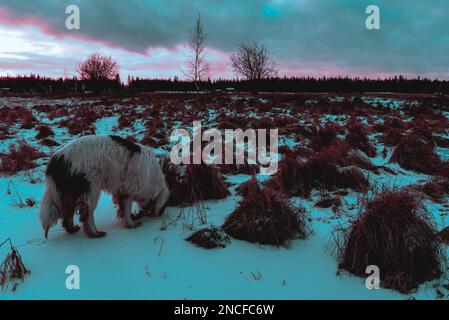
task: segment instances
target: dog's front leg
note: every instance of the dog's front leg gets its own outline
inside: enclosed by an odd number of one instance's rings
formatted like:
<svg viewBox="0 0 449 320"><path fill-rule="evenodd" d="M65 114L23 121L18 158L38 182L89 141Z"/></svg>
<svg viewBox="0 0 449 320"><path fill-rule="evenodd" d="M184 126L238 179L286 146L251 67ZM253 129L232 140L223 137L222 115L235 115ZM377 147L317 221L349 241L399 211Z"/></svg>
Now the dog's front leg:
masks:
<svg viewBox="0 0 449 320"><path fill-rule="evenodd" d="M94 220L93 211L87 206L83 206L80 210L80 215L86 220L83 220L83 229L89 238L97 238L102 237L106 235L106 232L97 230Z"/></svg>
<svg viewBox="0 0 449 320"><path fill-rule="evenodd" d="M141 225L142 224L138 221L133 221L131 214L132 210L132 204L133 202L131 198L125 198L120 200L119 203L119 209L121 213L122 218L124 222L124 227L127 228L135 228Z"/></svg>

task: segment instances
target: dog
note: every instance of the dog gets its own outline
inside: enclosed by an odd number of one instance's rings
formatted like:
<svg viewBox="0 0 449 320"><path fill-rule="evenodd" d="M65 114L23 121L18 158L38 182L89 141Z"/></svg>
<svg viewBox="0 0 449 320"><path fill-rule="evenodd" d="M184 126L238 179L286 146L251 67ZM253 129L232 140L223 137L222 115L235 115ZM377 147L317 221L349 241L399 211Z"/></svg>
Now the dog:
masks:
<svg viewBox="0 0 449 320"><path fill-rule="evenodd" d="M157 158L152 151L144 146L116 136L103 136L91 135L78 138L67 144L51 156L45 171L46 181L46 188L39 215L45 234L47 239L49 229L61 219L63 226L67 232L74 233L80 230L80 226L74 224L74 212L79 212L84 231L91 239L105 236L106 232L97 230L94 221L94 212L97 206L101 191L112 194L117 208L117 216L122 219L125 228L135 228L141 223L133 220L131 213L133 201L137 203L140 209L145 215L158 216L163 214L170 194L162 171Z"/></svg>

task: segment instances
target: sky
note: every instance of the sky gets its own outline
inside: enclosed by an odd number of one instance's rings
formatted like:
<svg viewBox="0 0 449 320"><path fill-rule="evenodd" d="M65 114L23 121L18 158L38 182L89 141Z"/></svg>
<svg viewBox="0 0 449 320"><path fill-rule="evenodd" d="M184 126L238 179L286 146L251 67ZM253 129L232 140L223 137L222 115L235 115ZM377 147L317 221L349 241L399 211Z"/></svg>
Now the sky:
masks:
<svg viewBox="0 0 449 320"><path fill-rule="evenodd" d="M52 77L75 76L77 62L96 52L111 56L118 62L122 79L132 76L159 78L184 77L182 68L187 58L186 43L196 18L200 13L208 39L207 58L211 67L210 78L229 78L234 76L230 62L230 56L242 42L257 42L266 44L281 76L338 76L385 77L399 74L409 77L417 76L444 79L449 79L449 0L443 0L259 0L0 0L0 75L39 74ZM368 15L364 12L368 5L377 5L380 10L380 30L368 30L364 24ZM68 30L64 24L68 15L65 11L68 5L77 5L80 10L80 30Z"/></svg>

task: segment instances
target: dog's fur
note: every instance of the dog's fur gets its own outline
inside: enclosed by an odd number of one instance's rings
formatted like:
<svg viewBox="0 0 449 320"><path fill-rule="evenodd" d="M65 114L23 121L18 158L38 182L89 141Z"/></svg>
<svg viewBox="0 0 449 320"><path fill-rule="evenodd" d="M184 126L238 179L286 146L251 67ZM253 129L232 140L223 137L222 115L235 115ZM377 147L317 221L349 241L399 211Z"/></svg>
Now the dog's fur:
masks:
<svg viewBox="0 0 449 320"><path fill-rule="evenodd" d="M105 191L112 194L114 201L117 206L117 216L123 219L125 228L134 228L140 223L133 221L131 216L132 202L137 202L141 210L145 213L159 216L163 213L169 194L165 179L157 159L152 151L143 146L121 138L117 136L84 136L69 143L52 155L46 170L46 188L39 215L47 238L49 228L57 223L58 219L62 220L63 227L70 233L77 232L81 228L73 223L74 213L78 210L80 214L80 220L83 224L83 229L89 237L101 237L107 233L96 230L93 213L96 208L101 191Z"/></svg>

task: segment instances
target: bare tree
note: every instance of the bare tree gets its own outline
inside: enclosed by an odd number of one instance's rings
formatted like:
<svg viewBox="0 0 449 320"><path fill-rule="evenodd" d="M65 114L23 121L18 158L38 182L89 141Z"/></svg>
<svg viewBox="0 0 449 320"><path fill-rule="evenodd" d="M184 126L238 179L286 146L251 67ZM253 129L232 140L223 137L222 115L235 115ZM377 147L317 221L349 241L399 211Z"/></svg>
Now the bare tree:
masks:
<svg viewBox="0 0 449 320"><path fill-rule="evenodd" d="M249 80L258 80L273 77L277 75L274 63L271 59L265 45L257 43L244 43L239 46L238 51L232 54L231 57L232 66L235 73Z"/></svg>
<svg viewBox="0 0 449 320"><path fill-rule="evenodd" d="M78 63L76 67L78 73L79 73L82 80L112 80L116 79L119 74L119 66L111 57L102 55L98 53L95 53L90 56L84 61Z"/></svg>
<svg viewBox="0 0 449 320"><path fill-rule="evenodd" d="M205 58L206 54L206 47L207 35L204 33L200 15L198 15L195 26L191 31L191 36L188 45L189 52L187 57L186 66L185 70L182 70L185 75L192 81L193 81L198 93L199 89L199 82L205 80L208 76L209 71L210 67L208 63Z"/></svg>

